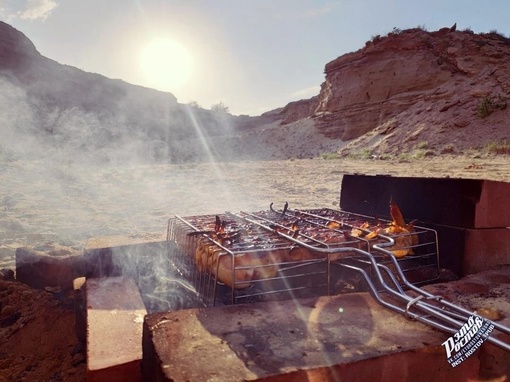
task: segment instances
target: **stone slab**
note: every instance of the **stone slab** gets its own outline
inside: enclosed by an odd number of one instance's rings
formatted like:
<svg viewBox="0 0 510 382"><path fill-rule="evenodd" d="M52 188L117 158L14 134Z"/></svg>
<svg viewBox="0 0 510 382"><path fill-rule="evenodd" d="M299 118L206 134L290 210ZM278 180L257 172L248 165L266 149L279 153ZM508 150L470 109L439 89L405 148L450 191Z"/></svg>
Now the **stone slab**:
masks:
<svg viewBox="0 0 510 382"><path fill-rule="evenodd" d="M89 251L107 248L125 246L143 244L162 241L166 240L166 231L161 233L149 233L137 235L121 235L115 236L97 237L89 239L86 244L85 249L87 251Z"/></svg>
<svg viewBox="0 0 510 382"><path fill-rule="evenodd" d="M145 381L239 381L243 380L272 381L315 381L352 380L391 381L402 380L425 381L437 380L462 381L476 378L480 364L476 357L471 357L454 369L447 363L444 349L440 346L447 336L380 307L366 292L330 297L291 301L272 302L149 314L144 321L142 374Z"/></svg>
<svg viewBox="0 0 510 382"><path fill-rule="evenodd" d="M510 183L486 180L472 179L441 178L395 177L383 175L372 176L352 174L343 175L340 199L340 206L342 210L373 216L389 218L389 202L392 197L397 203L407 221L417 219L421 222L434 223L449 226L469 228L500 228L510 226Z"/></svg>
<svg viewBox="0 0 510 382"><path fill-rule="evenodd" d="M109 277L125 275L131 277L136 277L137 269L140 259L152 253L162 254L169 243L166 240L166 234L159 233L150 234L131 236L124 236L102 237L94 238L87 241L84 251L84 257L86 265L85 275L89 278L98 277Z"/></svg>
<svg viewBox="0 0 510 382"><path fill-rule="evenodd" d="M87 352L87 381L93 382L98 381L141 381L140 363L142 356L142 327L144 317L147 313L136 285L132 280L122 277L111 277L113 278L88 279L86 283Z"/></svg>

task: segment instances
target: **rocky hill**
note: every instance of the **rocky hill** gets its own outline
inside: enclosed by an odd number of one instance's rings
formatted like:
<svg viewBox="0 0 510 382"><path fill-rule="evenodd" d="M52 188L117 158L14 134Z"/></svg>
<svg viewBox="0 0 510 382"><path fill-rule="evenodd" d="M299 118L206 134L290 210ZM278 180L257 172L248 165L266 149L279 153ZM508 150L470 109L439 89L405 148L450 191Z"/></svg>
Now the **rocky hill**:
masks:
<svg viewBox="0 0 510 382"><path fill-rule="evenodd" d="M318 103L312 115L320 132L329 137L350 141L340 152L356 156L435 155L443 153L461 154L468 150L481 150L491 145L504 144L504 139L510 139L510 110L506 107L510 96L510 40L497 33L475 34L469 30L457 31L453 28L446 28L431 33L418 28L403 31L397 30L384 37L376 36L359 51L342 56L327 64L325 68L326 77L317 101L311 98L310 104Z"/></svg>
<svg viewBox="0 0 510 382"><path fill-rule="evenodd" d="M256 118L245 116L233 116L224 112L215 112L190 105L179 104L172 94L129 84L120 80L113 80L97 74L88 73L73 67L60 64L41 55L27 37L7 24L0 22L0 120L3 138L0 143L0 155L7 158L30 158L49 157L61 161L84 160L100 163L139 161L161 161L180 162L192 160L206 160L225 151L220 147L215 147L214 141L222 142L221 137L230 138L240 132L248 132L260 124L271 123L280 117L273 115Z"/></svg>
<svg viewBox="0 0 510 382"><path fill-rule="evenodd" d="M496 33L480 34L446 28L432 33L420 29L396 30L384 37L376 36L358 51L341 56L325 66L325 80L318 95L310 99L297 101L258 117L238 116L179 103L172 94L129 84L58 63L41 55L27 37L7 24L0 22L0 120L5 138L0 143L0 155L5 158L48 157L61 161L86 160L99 163L138 161L186 162L190 161L252 159L260 160L315 156L329 152L361 157L383 157L406 155L438 155L442 153L460 154L470 149L477 150L510 138L510 116L507 103L510 92L510 40Z"/></svg>

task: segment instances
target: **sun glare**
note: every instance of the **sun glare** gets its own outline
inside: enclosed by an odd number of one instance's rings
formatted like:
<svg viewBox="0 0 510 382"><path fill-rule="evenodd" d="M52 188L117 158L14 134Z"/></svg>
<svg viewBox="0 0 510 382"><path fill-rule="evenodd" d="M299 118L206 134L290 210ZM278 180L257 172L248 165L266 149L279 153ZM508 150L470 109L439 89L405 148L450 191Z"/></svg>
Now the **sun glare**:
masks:
<svg viewBox="0 0 510 382"><path fill-rule="evenodd" d="M192 58L188 51L180 44L170 39L156 39L145 46L140 55L140 65L146 79L151 85L161 90L166 90L171 91L184 85L188 82L192 74L193 64Z"/></svg>

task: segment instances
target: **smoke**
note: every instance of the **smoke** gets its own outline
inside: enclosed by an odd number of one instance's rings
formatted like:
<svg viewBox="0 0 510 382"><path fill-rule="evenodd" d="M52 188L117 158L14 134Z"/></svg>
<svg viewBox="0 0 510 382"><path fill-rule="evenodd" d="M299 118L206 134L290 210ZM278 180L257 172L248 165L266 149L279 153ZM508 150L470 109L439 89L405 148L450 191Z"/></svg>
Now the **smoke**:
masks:
<svg viewBox="0 0 510 382"><path fill-rule="evenodd" d="M48 93L36 88L23 88L1 78L0 83L0 120L2 124L3 138L0 144L0 153L5 160L24 160L43 159L50 162L71 164L76 163L93 165L147 163L167 160L172 154L172 145L174 138L179 138L179 131L171 131L175 122L169 112L164 114L164 119L140 113L134 115L133 111L121 112L130 108L130 104L116 106L116 110L87 110L82 107L67 105L59 100L52 100Z"/></svg>
<svg viewBox="0 0 510 382"><path fill-rule="evenodd" d="M33 150L29 150L28 147L32 147L36 150L37 145L36 143L37 137L33 135L31 127L34 123L32 109L27 102L26 92L20 87L18 87L0 77L0 123L2 131L2 137L0 141L0 156L5 159L10 160L17 159L23 152L23 157L28 158L35 154Z"/></svg>
<svg viewBox="0 0 510 382"><path fill-rule="evenodd" d="M0 76L0 183L0 247L2 267L13 267L15 248L50 242L83 248L87 239L100 236L137 235L147 232L162 232L171 214L204 213L221 210L240 200L243 196L230 194L236 180L222 181L224 168L213 162L222 150L210 155L211 137L221 139L222 134L231 134L228 114L220 117L202 109L185 110L172 95L81 72L73 68L51 69L54 63L43 61L40 67L46 75L28 83L4 70ZM200 160L209 161L211 166L204 168L206 175L198 176L194 165L167 166L168 163L180 163Z"/></svg>
<svg viewBox="0 0 510 382"><path fill-rule="evenodd" d="M178 214L184 215L221 213L227 210L257 210L268 207L271 202L283 205L294 191L287 179L304 175L299 170L293 174L275 164L277 179L273 181L263 165L253 164L249 167L239 162L226 162L247 153L256 156L258 148L267 143L254 131L252 137L261 141L261 146L232 134L239 127L228 113L219 114L198 108L180 106L172 95L85 73L69 67L55 69L48 60L37 67L46 74L31 82L21 81L36 75L32 72L20 79L4 71L0 76L0 185L0 259L3 267L13 267L15 248L53 242L82 249L89 238L111 236L142 237L148 233L165 233L168 218ZM153 298L154 309L188 306L195 301L193 290L170 263L166 249L152 253L142 249L142 253L136 251L116 256L126 275L135 277ZM255 126L247 116L246 131Z"/></svg>
<svg viewBox="0 0 510 382"><path fill-rule="evenodd" d="M113 248L112 255L112 263L114 272L133 279L137 284L148 312L176 310L203 306L199 300L198 293L190 283L191 278L191 271L183 260L182 254L178 256L176 247L171 241L155 243L125 246Z"/></svg>

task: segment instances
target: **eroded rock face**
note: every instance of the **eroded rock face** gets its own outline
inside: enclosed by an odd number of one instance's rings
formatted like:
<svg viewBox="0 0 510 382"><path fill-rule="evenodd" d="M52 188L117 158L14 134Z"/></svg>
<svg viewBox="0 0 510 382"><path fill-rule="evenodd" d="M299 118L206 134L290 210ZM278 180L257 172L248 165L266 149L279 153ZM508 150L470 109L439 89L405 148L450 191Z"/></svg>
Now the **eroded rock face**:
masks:
<svg viewBox="0 0 510 382"><path fill-rule="evenodd" d="M411 29L381 37L376 37L361 50L340 57L326 65L326 80L322 85L318 106L315 112L321 131L328 136L348 140L359 137L421 102L432 104L442 104L438 111L443 112L454 106L464 105L474 98L488 96L492 93L507 94L509 89L508 75L510 71L507 65L501 66L503 57L510 57L509 41L494 33L481 35L444 29L436 32L427 32L420 29ZM490 76L490 72L495 73L489 81L475 81L479 86L473 87L473 79L482 76ZM466 118L458 118L456 126L467 126ZM464 85L471 82L471 92L464 92ZM449 104L445 104L443 100L449 100ZM499 67L493 67L497 62Z"/></svg>
<svg viewBox="0 0 510 382"><path fill-rule="evenodd" d="M2 112L9 117L5 125L9 130L1 143L14 159L27 157L25 149L18 149L18 141L31 140L33 135L44 138L38 146L32 145L29 157L65 157L57 160L68 160L68 152L79 153L80 161L97 164L162 161L176 163L217 160L229 161L241 159L257 160L311 157L323 152L336 151L347 154L381 157L385 155L396 156L421 148L421 155L461 154L470 149L479 149L493 142L509 140L510 108L506 107L510 99L510 40L496 33L477 34L446 28L431 33L420 29L397 30L384 37L376 36L358 51L344 55L328 63L325 68L326 77L318 96L290 103L282 108L254 117L216 113L196 106L179 104L172 94L129 84L60 64L39 54L30 40L20 32L0 21L0 85L3 89ZM480 109L485 103L489 109L480 117Z"/></svg>
<svg viewBox="0 0 510 382"><path fill-rule="evenodd" d="M501 111L499 118L492 118L491 127L508 122L508 111L504 111L510 92L510 41L496 33L476 34L469 31L456 31L445 28L435 32L429 32L419 29L396 31L384 37L377 36L362 49L342 56L327 64L325 81L321 86L317 107L313 113L318 129L328 137L346 141L362 137L352 145L348 145L345 150L369 146L374 153L398 150L402 145L395 145L397 140L419 141L422 135L433 145L433 136L448 129L452 136L451 141L462 140L459 136L490 122L477 116L479 107L484 97L492 98L494 110ZM452 129L464 130L461 135Z"/></svg>
<svg viewBox="0 0 510 382"><path fill-rule="evenodd" d="M287 104L281 113L284 116L281 122L281 125L286 125L293 122L308 118L309 116L313 115L318 105L318 95L310 99L293 102Z"/></svg>
<svg viewBox="0 0 510 382"><path fill-rule="evenodd" d="M0 69L6 69L19 68L24 66L34 57L40 55L31 41L23 34L6 23L0 21L0 32L2 36L0 40L0 57L3 57L0 61Z"/></svg>

